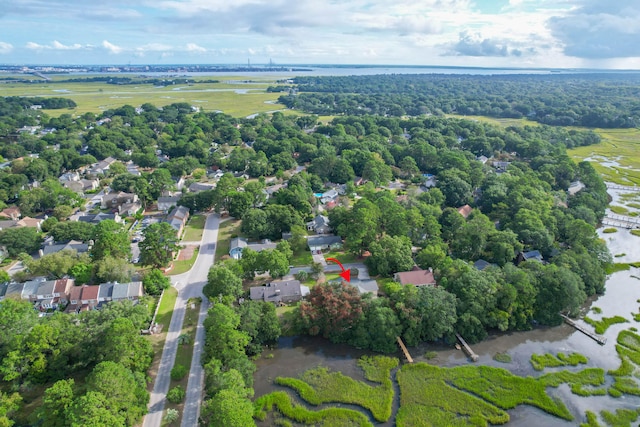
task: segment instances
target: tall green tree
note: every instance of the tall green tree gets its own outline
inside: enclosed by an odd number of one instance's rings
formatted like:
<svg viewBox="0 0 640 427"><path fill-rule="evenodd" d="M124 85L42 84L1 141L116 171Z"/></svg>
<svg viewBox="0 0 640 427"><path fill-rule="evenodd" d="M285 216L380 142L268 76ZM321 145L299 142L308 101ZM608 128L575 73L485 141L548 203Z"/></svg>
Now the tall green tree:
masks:
<svg viewBox="0 0 640 427"><path fill-rule="evenodd" d="M21 227L17 228L10 228L0 231L0 246L4 246L11 257L15 257L21 253L31 254L38 251L42 245L43 239L36 229L32 227Z"/></svg>
<svg viewBox="0 0 640 427"><path fill-rule="evenodd" d="M95 226L93 235L94 243L90 253L94 261L103 259L109 257L124 259L128 260L131 256L131 249L128 234L123 225L119 224L113 220L104 220Z"/></svg>
<svg viewBox="0 0 640 427"><path fill-rule="evenodd" d="M211 299L216 298L220 296L224 297L228 296L234 299L240 296L243 292L242 285L242 280L231 271L225 267L218 266L214 266L208 271L207 282L203 289L203 294Z"/></svg>
<svg viewBox="0 0 640 427"><path fill-rule="evenodd" d="M179 240L176 234L176 230L169 224L165 222L151 224L143 232L144 239L138 244L140 251L140 263L144 265L150 265L156 268L164 267L168 266L173 258L174 253L179 249L178 244Z"/></svg>

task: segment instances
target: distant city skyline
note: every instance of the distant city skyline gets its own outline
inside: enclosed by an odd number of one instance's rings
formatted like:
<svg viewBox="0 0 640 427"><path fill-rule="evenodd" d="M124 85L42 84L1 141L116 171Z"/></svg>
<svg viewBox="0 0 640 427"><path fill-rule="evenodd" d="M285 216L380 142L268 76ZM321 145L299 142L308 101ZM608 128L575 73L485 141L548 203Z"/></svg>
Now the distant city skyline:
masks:
<svg viewBox="0 0 640 427"><path fill-rule="evenodd" d="M254 64L326 64L418 65L474 67L640 69L640 3L636 0L617 0L613 3L594 0L393 0L348 0L342 1L296 0L112 0L108 3L94 0L4 0L0 16L0 64L247 64L248 59Z"/></svg>

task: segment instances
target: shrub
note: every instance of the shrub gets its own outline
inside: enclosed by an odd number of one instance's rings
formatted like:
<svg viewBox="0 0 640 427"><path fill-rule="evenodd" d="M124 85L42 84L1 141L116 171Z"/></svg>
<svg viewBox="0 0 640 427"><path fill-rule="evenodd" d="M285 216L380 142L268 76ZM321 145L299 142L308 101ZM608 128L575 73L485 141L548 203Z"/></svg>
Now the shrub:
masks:
<svg viewBox="0 0 640 427"><path fill-rule="evenodd" d="M308 272L304 271L300 271L294 275L295 278L301 282L304 282L308 280L309 279L309 275Z"/></svg>
<svg viewBox="0 0 640 427"><path fill-rule="evenodd" d="M609 227L611 228L607 228L603 229L603 233L616 233L618 231L617 228Z"/></svg>
<svg viewBox="0 0 640 427"><path fill-rule="evenodd" d="M187 368L184 366L180 364L175 364L172 370L170 375L172 380L177 381L181 380L188 372Z"/></svg>
<svg viewBox="0 0 640 427"><path fill-rule="evenodd" d="M169 424L174 422L178 420L179 416L179 414L178 410L169 408L171 409L166 409L166 413L164 417L164 421Z"/></svg>
<svg viewBox="0 0 640 427"><path fill-rule="evenodd" d="M181 403L184 399L186 395L185 391L182 387L178 386L177 386L171 389L170 389L166 396L168 401L175 404Z"/></svg>
<svg viewBox="0 0 640 427"><path fill-rule="evenodd" d="M438 355L439 354L435 351L427 351L424 355L425 359L430 360L431 360L437 357Z"/></svg>
<svg viewBox="0 0 640 427"><path fill-rule="evenodd" d="M493 357L494 360L503 363L510 363L512 360L511 356L509 354L505 353L496 353Z"/></svg>

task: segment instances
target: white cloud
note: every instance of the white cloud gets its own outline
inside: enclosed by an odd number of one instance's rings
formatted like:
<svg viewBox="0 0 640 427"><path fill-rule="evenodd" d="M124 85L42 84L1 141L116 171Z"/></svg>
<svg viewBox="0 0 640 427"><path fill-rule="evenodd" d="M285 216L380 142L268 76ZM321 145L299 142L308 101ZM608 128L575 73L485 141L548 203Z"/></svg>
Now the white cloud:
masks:
<svg viewBox="0 0 640 427"><path fill-rule="evenodd" d="M109 51L109 53L113 54L117 54L121 53L124 49L107 41L108 40L104 40L102 43L102 47Z"/></svg>
<svg viewBox="0 0 640 427"><path fill-rule="evenodd" d="M27 42L25 46L27 49L34 50L42 50L47 48L47 46L38 44L34 42Z"/></svg>
<svg viewBox="0 0 640 427"><path fill-rule="evenodd" d="M194 43L187 43L186 47L186 51L191 52L205 52L208 50Z"/></svg>
<svg viewBox="0 0 640 427"><path fill-rule="evenodd" d="M150 43L135 48L136 51L143 52L158 52L169 51L173 50L173 47L169 45L158 43Z"/></svg>
<svg viewBox="0 0 640 427"><path fill-rule="evenodd" d="M56 40L55 39L52 43L52 47L53 49L62 50L74 50L81 49L82 45L75 43L77 44L69 45L65 45Z"/></svg>
<svg viewBox="0 0 640 427"><path fill-rule="evenodd" d="M6 54L10 53L13 49L13 45L12 44L0 41L0 54Z"/></svg>

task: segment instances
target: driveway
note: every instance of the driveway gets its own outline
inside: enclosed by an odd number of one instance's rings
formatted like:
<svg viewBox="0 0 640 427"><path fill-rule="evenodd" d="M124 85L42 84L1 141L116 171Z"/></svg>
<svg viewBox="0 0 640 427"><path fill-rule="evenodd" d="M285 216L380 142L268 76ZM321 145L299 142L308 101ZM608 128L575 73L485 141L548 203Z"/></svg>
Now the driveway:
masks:
<svg viewBox="0 0 640 427"><path fill-rule="evenodd" d="M189 298L198 297L203 297L196 332L196 339L194 343L194 352L189 376L183 413L182 426L197 427L204 379L200 358L204 341L204 329L203 324L208 308L208 302L201 292L206 282L209 268L213 265L219 225L219 215L210 214L207 218L198 256L191 270L183 274L171 277L173 285L178 291L178 295L166 339L158 372L149 403L149 413L145 416L143 427L161 427L166 396L170 385L170 372L174 364L178 345L177 339L181 332L186 309L186 304Z"/></svg>

